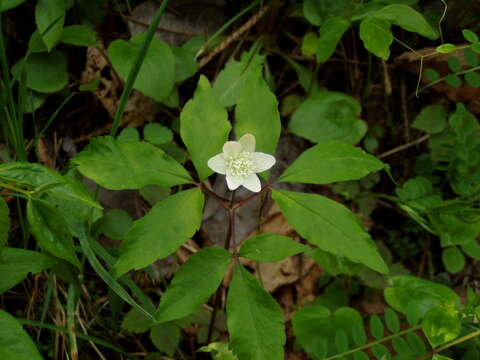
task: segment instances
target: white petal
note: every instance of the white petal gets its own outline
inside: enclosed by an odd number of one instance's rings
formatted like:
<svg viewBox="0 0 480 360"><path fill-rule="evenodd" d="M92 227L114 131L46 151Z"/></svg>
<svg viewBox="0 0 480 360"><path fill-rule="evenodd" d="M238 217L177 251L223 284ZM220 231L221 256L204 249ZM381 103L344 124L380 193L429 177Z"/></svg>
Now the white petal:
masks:
<svg viewBox="0 0 480 360"><path fill-rule="evenodd" d="M274 156L267 154L259 152L256 152L252 154L252 159L254 163L254 171L257 173L265 171L269 169L275 164L276 160Z"/></svg>
<svg viewBox="0 0 480 360"><path fill-rule="evenodd" d="M226 177L227 185L230 190L234 190L238 188L243 182L243 178L241 178L234 176L228 171L227 172Z"/></svg>
<svg viewBox="0 0 480 360"><path fill-rule="evenodd" d="M208 160L208 165L211 169L217 173L222 174L226 174L226 162L224 158L223 153L216 155Z"/></svg>
<svg viewBox="0 0 480 360"><path fill-rule="evenodd" d="M229 141L225 143L223 147L223 151L224 155L229 157L238 155L242 150L242 145L238 142L233 141Z"/></svg>
<svg viewBox="0 0 480 360"><path fill-rule="evenodd" d="M261 189L261 183L257 175L255 174L250 174L252 175L248 175L244 180L242 185L249 190L253 192L259 192Z"/></svg>
<svg viewBox="0 0 480 360"><path fill-rule="evenodd" d="M242 145L243 151L250 152L254 153L256 143L255 136L251 134L245 134L237 141Z"/></svg>

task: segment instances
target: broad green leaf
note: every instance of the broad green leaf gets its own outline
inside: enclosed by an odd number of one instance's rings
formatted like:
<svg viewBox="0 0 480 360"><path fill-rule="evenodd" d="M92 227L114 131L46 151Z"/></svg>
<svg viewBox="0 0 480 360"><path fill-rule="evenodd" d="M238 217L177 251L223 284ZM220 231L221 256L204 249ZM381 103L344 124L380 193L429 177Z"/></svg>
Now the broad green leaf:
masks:
<svg viewBox="0 0 480 360"><path fill-rule="evenodd" d="M393 333L400 331L400 321L395 311L390 308L387 308L384 314L385 318L385 322L389 331Z"/></svg>
<svg viewBox="0 0 480 360"><path fill-rule="evenodd" d="M366 17L360 24L360 31L359 35L366 49L378 57L388 60L390 53L390 47L393 41L393 36L390 29L391 24L388 21L371 17Z"/></svg>
<svg viewBox="0 0 480 360"><path fill-rule="evenodd" d="M55 50L49 53L35 53L30 55L25 63L24 71L26 72L26 86L30 89L43 93L52 93L63 89L68 84L67 61L65 56L62 52ZM19 66L22 61L21 59L14 67L12 71L15 73L20 70Z"/></svg>
<svg viewBox="0 0 480 360"><path fill-rule="evenodd" d="M476 239L473 240L467 243L461 245L461 247L464 253L469 256L475 259L476 260L480 260L480 245Z"/></svg>
<svg viewBox="0 0 480 360"><path fill-rule="evenodd" d="M272 262L279 261L287 257L295 255L310 249L310 248L293 240L292 238L271 233L265 233L249 238L241 247L239 251L240 256L259 261Z"/></svg>
<svg viewBox="0 0 480 360"><path fill-rule="evenodd" d="M376 340L381 339L384 335L384 327L382 322L379 316L375 314L374 314L370 317L369 328L370 326L370 331L372 335Z"/></svg>
<svg viewBox="0 0 480 360"><path fill-rule="evenodd" d="M159 39L154 37L151 42L133 87L146 95L157 101L162 101L169 95L174 85L175 75L175 60L173 52L168 45ZM112 42L108 48L108 56L114 68L123 79L126 80L147 35L143 33L134 36L128 41L118 39Z"/></svg>
<svg viewBox="0 0 480 360"><path fill-rule="evenodd" d="M418 334L414 333L407 333L406 338L407 342L410 348L414 353L414 354L418 356L421 355L425 355L427 351L427 349L426 345L423 340Z"/></svg>
<svg viewBox="0 0 480 360"><path fill-rule="evenodd" d="M98 234L103 234L108 237L115 240L122 240L129 229L132 225L133 221L129 214L125 210L121 209L112 209L105 213L103 217L98 220L94 225L95 233Z"/></svg>
<svg viewBox="0 0 480 360"><path fill-rule="evenodd" d="M122 129L122 130L115 140L118 142L136 142L140 141L140 137L139 133L137 129L133 127L129 127Z"/></svg>
<svg viewBox="0 0 480 360"><path fill-rule="evenodd" d="M338 354L335 341L336 333L341 330L347 335L348 344L353 345L352 327L363 327L363 321L358 311L348 307L342 307L331 313L325 306L314 304L309 304L294 313L292 321L295 338L305 351L315 359L322 359L329 355Z"/></svg>
<svg viewBox="0 0 480 360"><path fill-rule="evenodd" d="M313 32L307 32L304 36L302 40L301 51L302 54L306 56L311 56L315 54L317 49L318 43L318 39L317 35Z"/></svg>
<svg viewBox="0 0 480 360"><path fill-rule="evenodd" d="M349 29L350 25L351 25L349 21L343 18L339 17L330 17L322 24L319 31L320 31L316 53L316 58L318 63L324 63L332 56L345 32Z"/></svg>
<svg viewBox="0 0 480 360"><path fill-rule="evenodd" d="M458 57L454 56L449 56L447 60L448 64L449 67L452 72L459 72L462 70L462 66Z"/></svg>
<svg viewBox="0 0 480 360"><path fill-rule="evenodd" d="M35 17L38 30L49 51L55 46L60 39L62 33L65 17L65 11L74 3L69 0L38 0L35 11Z"/></svg>
<svg viewBox="0 0 480 360"><path fill-rule="evenodd" d="M338 330L335 335L335 345L339 353L345 352L347 351L349 347L347 335L346 335L345 331L341 330Z"/></svg>
<svg viewBox="0 0 480 360"><path fill-rule="evenodd" d="M190 153L193 162L201 180L205 179L214 172L208 167L207 163L210 158L222 152L222 147L227 140L231 128L226 111L217 101L207 78L202 75L199 80L198 85L193 98L186 103L180 115L180 131L182 139Z"/></svg>
<svg viewBox="0 0 480 360"><path fill-rule="evenodd" d="M93 46L97 44L96 33L90 28L84 25L72 25L64 28L60 39L61 42L73 45L80 46Z"/></svg>
<svg viewBox="0 0 480 360"><path fill-rule="evenodd" d="M325 91L321 91L312 94L303 102L293 114L289 123L288 128L292 133L305 138L315 143L319 143L332 140L342 141L351 144L355 144L365 135L367 128L366 123L359 118L361 107L357 100L344 93Z"/></svg>
<svg viewBox="0 0 480 360"><path fill-rule="evenodd" d="M463 50L463 52L466 63L472 67L476 67L477 66L479 62L479 58L477 54L470 48L467 48Z"/></svg>
<svg viewBox="0 0 480 360"><path fill-rule="evenodd" d="M352 2L349 0L340 0L336 1L326 0L304 0L303 3L303 13L306 19L313 25L319 26L327 19L333 16L344 16L348 14L348 12L352 6Z"/></svg>
<svg viewBox="0 0 480 360"><path fill-rule="evenodd" d="M413 122L412 127L417 129L422 130L430 134L436 134L442 132L445 128L447 124L446 112L443 106L439 104L435 104L424 107L421 111L417 116Z"/></svg>
<svg viewBox="0 0 480 360"><path fill-rule="evenodd" d="M47 269L57 264L58 260L45 254L33 251L9 247L5 247L0 250L0 294L6 291L24 280L29 273L35 274Z"/></svg>
<svg viewBox="0 0 480 360"><path fill-rule="evenodd" d="M24 0L0 0L0 12L4 12L13 8L16 7L26 1Z"/></svg>
<svg viewBox="0 0 480 360"><path fill-rule="evenodd" d="M28 48L32 53L43 52L47 52L48 50L37 29L32 34L29 41Z"/></svg>
<svg viewBox="0 0 480 360"><path fill-rule="evenodd" d="M161 324L158 324L153 327L150 332L150 337L153 343L159 351L168 355L169 356L173 356L178 348L181 336L181 329L177 326L173 324L169 323L165 323Z"/></svg>
<svg viewBox="0 0 480 360"><path fill-rule="evenodd" d="M272 190L272 198L276 201L287 220L300 235L323 250L334 254L344 256L352 261L361 263L380 273L388 273L388 268L378 251L377 247L369 235L364 231L358 218L349 210L341 204L320 195L300 193L281 190Z"/></svg>
<svg viewBox="0 0 480 360"><path fill-rule="evenodd" d="M78 166L78 170L85 176L90 178L100 185L108 189L114 190L137 189L152 184L169 187L193 182L187 171L178 163L155 146L145 142L121 142L110 136L92 138L90 144L71 161Z"/></svg>
<svg viewBox="0 0 480 360"><path fill-rule="evenodd" d="M192 255L180 268L176 273L173 279L162 298L156 313L156 317L159 322L166 322L184 317L192 313L200 306L206 302L219 286L231 261L232 257L231 253L219 247L207 247Z"/></svg>
<svg viewBox="0 0 480 360"><path fill-rule="evenodd" d="M31 231L38 243L40 247L52 254L69 262L80 269L81 265L75 253L72 235L67 223L61 214L56 208L46 201L32 198L27 201L27 217Z"/></svg>
<svg viewBox="0 0 480 360"><path fill-rule="evenodd" d="M460 248L456 247L450 247L442 250L442 261L444 265L448 272L454 274L458 273L464 269L466 263L465 258L463 254L459 249Z"/></svg>
<svg viewBox="0 0 480 360"><path fill-rule="evenodd" d="M433 348L455 339L460 333L462 329L462 324L458 312L455 308L450 306L444 307L439 306L431 309L426 313L422 323L422 329Z"/></svg>
<svg viewBox="0 0 480 360"><path fill-rule="evenodd" d="M281 123L277 99L270 89L268 85L259 72L251 72L247 78L245 83L237 98L237 105L235 109L235 124L234 129L237 139L247 133L253 134L256 139L256 151L271 154L275 154L276 146L280 136L281 128Z"/></svg>
<svg viewBox="0 0 480 360"><path fill-rule="evenodd" d="M145 332L149 330L153 326L155 322L133 307L127 314L126 314L122 321L121 325L122 329L124 329L128 331L136 334L140 334Z"/></svg>
<svg viewBox="0 0 480 360"><path fill-rule="evenodd" d="M453 290L446 286L412 276L406 275L391 276L389 280L390 286L384 289L384 293L385 299L390 306L401 313L406 314L408 307L417 309L419 318L422 318L431 308L442 305L449 306L456 306L459 302L459 297Z"/></svg>
<svg viewBox="0 0 480 360"><path fill-rule="evenodd" d="M409 356L410 357L413 357L414 355L407 342L401 337L395 337L391 340L393 348L398 355L400 355L400 356L399 360L407 360Z"/></svg>
<svg viewBox="0 0 480 360"><path fill-rule="evenodd" d="M464 75L466 81L470 86L475 87L480 87L480 76L478 73L474 72L469 72Z"/></svg>
<svg viewBox="0 0 480 360"><path fill-rule="evenodd" d="M34 343L17 319L5 311L0 308L0 358L3 360L41 360L43 359Z"/></svg>
<svg viewBox="0 0 480 360"><path fill-rule="evenodd" d="M193 76L198 70L197 65L195 59L195 51L190 50L182 47L178 47L172 46L171 49L174 55L175 59L175 82L181 82Z"/></svg>
<svg viewBox="0 0 480 360"><path fill-rule="evenodd" d="M201 191L195 188L177 193L166 198L156 204L143 218L136 220L128 232L120 247L120 256L114 266L115 273L117 277L132 269L140 269L149 265L155 261L171 254L184 242L196 232L200 226L204 201L204 197Z"/></svg>
<svg viewBox="0 0 480 360"><path fill-rule="evenodd" d="M216 78L213 88L214 95L223 107L228 107L236 104L239 96L251 73L257 74L261 78L263 64L264 60L264 56L255 53L251 50L243 53L241 57L240 61L230 60Z"/></svg>
<svg viewBox="0 0 480 360"><path fill-rule="evenodd" d="M232 349L240 360L261 360L265 359L280 360L284 359L285 332L283 314L278 304L269 293L264 290L253 275L244 268L240 263L236 263L227 298L227 323Z"/></svg>
<svg viewBox="0 0 480 360"><path fill-rule="evenodd" d="M173 132L168 128L157 123L150 123L145 126L144 131L144 139L149 142L155 145L159 145L172 142L173 140Z"/></svg>
<svg viewBox="0 0 480 360"><path fill-rule="evenodd" d="M403 4L393 4L385 7L374 13L373 17L386 20L394 24L399 26L408 31L417 33L430 39L434 40L438 38L438 34L423 16L423 15L411 7Z"/></svg>
<svg viewBox="0 0 480 360"><path fill-rule="evenodd" d="M10 216L9 208L6 202L3 197L0 197L0 252L1 254L1 249L3 245L5 245L7 241L11 223L9 214Z"/></svg>
<svg viewBox="0 0 480 360"><path fill-rule="evenodd" d="M472 44L471 49L476 53L480 53L480 42L478 43Z"/></svg>
<svg viewBox="0 0 480 360"><path fill-rule="evenodd" d="M469 42L473 44L474 43L478 43L479 41L479 37L472 31L468 29L463 29L462 32L463 37Z"/></svg>
<svg viewBox="0 0 480 360"><path fill-rule="evenodd" d="M361 269L361 265L357 263L351 261L346 258L347 257L335 255L329 252L324 251L319 248L315 248L317 249L312 249L305 254L310 257L324 270L331 275L335 276L341 274L353 275L357 275Z"/></svg>
<svg viewBox="0 0 480 360"><path fill-rule="evenodd" d="M335 141L330 141L316 145L302 153L285 171L278 180L282 182L295 182L319 184L326 184L334 182L359 179L369 174L369 173L383 169L386 165L372 155L368 154L361 149L347 144Z"/></svg>

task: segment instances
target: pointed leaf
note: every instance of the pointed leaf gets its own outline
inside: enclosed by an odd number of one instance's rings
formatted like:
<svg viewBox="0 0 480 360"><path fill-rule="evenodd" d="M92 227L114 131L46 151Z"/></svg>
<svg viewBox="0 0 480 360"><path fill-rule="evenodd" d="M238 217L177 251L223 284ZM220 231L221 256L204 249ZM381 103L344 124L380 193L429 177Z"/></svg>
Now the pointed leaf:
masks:
<svg viewBox="0 0 480 360"><path fill-rule="evenodd" d="M180 117L180 131L182 139L189 151L193 162L201 180L205 179L214 172L207 165L208 160L215 155L222 152L222 147L227 140L231 128L226 110L216 100L209 82L207 78L202 75L199 80L198 85L193 98L187 102L182 111Z"/></svg>
<svg viewBox="0 0 480 360"><path fill-rule="evenodd" d="M120 256L114 266L115 274L119 276L132 269L140 269L154 262L171 254L184 242L196 232L200 226L204 201L204 197L201 191L195 188L177 193L160 201L142 218L136 221L127 233L120 247Z"/></svg>
<svg viewBox="0 0 480 360"><path fill-rule="evenodd" d="M449 306L447 307L439 306L431 309L427 312L422 322L422 328L430 343L434 348L453 340L459 335L462 329L462 324L457 310L453 307Z"/></svg>
<svg viewBox="0 0 480 360"><path fill-rule="evenodd" d="M373 336L375 339L379 339L383 337L384 335L384 327L382 322L379 316L375 314L373 314L370 318L370 331Z"/></svg>
<svg viewBox="0 0 480 360"><path fill-rule="evenodd" d="M0 358L3 360L43 360L37 348L32 340L17 319L5 311L0 309Z"/></svg>
<svg viewBox="0 0 480 360"><path fill-rule="evenodd" d="M385 318L385 322L389 331L393 333L400 331L400 321L395 311L388 307L384 314Z"/></svg>
<svg viewBox="0 0 480 360"><path fill-rule="evenodd" d="M96 33L90 28L84 25L72 25L64 28L60 40L61 42L73 45L80 46L93 46L97 44L96 37Z"/></svg>
<svg viewBox="0 0 480 360"><path fill-rule="evenodd" d="M162 324L158 324L153 327L150 332L150 337L152 341L158 350L170 356L174 355L179 345L181 334L181 329L174 324L168 323L164 323Z"/></svg>
<svg viewBox="0 0 480 360"><path fill-rule="evenodd" d="M386 167L384 163L361 149L347 144L335 141L329 141L312 147L301 154L285 171L278 180L282 182L296 182L318 184L326 184L334 182L359 179L367 175L372 172L380 170Z"/></svg>
<svg viewBox="0 0 480 360"><path fill-rule="evenodd" d="M157 185L169 187L193 182L187 171L178 163L155 146L145 142L121 142L110 136L93 138L89 145L71 161L78 166L78 170L85 176L90 178L100 185L108 189L115 190L138 189L147 185Z"/></svg>
<svg viewBox="0 0 480 360"><path fill-rule="evenodd" d="M240 360L261 360L265 359L280 360L284 359L283 348L286 340L285 333L283 315L279 306L272 296L261 287L256 278L237 262L230 286L227 299L227 320L231 343L231 347Z"/></svg>
<svg viewBox="0 0 480 360"><path fill-rule="evenodd" d="M219 247L209 247L201 250L190 257L180 268L176 273L171 283L162 297L159 307L156 313L157 320L161 322L166 322L184 317L192 313L200 306L206 302L219 286L230 263L232 256L230 252Z"/></svg>
<svg viewBox="0 0 480 360"><path fill-rule="evenodd" d="M0 253L1 251L1 247L6 244L7 241L11 223L9 214L10 214L8 205L7 204L3 197L0 197Z"/></svg>
<svg viewBox="0 0 480 360"><path fill-rule="evenodd" d="M360 24L360 37L366 49L375 55L385 60L388 60L390 53L390 47L393 41L393 36L390 29L390 24L388 21L371 17L366 17Z"/></svg>
<svg viewBox="0 0 480 360"><path fill-rule="evenodd" d="M320 32L316 54L317 63L321 63L325 62L332 56L336 49L338 44L346 31L348 30L351 24L347 19L340 17L335 16L329 18L322 24L320 28Z"/></svg>
<svg viewBox="0 0 480 360"><path fill-rule="evenodd" d="M62 33L65 17L65 13L69 6L71 6L72 2L67 0L38 0L35 11L35 15L37 27L40 34L49 51L53 48L60 39Z"/></svg>
<svg viewBox="0 0 480 360"><path fill-rule="evenodd" d="M267 233L261 234L248 239L241 247L239 251L240 256L259 261L272 262L279 261L283 259L300 253L309 250L310 248L293 240L292 238L271 233Z"/></svg>
<svg viewBox="0 0 480 360"><path fill-rule="evenodd" d="M458 247L454 246L442 250L442 261L444 265L448 272L454 274L458 273L464 269L466 262L465 257Z"/></svg>
<svg viewBox="0 0 480 360"><path fill-rule="evenodd" d="M361 226L357 217L341 204L320 195L300 193L280 190L272 190L272 197L278 204L287 220L301 236L325 251L344 256L352 261L361 263L381 273L388 273L388 268L378 251L374 242Z"/></svg>

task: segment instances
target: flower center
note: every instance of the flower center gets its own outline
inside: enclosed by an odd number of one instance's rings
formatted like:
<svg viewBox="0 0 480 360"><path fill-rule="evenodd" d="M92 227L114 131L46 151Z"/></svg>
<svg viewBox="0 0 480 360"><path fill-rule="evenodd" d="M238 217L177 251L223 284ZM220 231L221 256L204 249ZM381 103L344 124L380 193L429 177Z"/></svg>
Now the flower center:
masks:
<svg viewBox="0 0 480 360"><path fill-rule="evenodd" d="M240 177L245 177L253 173L254 173L254 165L251 159L251 153L247 152L242 152L238 154L238 155L226 158L226 162L228 170L232 173L233 176Z"/></svg>

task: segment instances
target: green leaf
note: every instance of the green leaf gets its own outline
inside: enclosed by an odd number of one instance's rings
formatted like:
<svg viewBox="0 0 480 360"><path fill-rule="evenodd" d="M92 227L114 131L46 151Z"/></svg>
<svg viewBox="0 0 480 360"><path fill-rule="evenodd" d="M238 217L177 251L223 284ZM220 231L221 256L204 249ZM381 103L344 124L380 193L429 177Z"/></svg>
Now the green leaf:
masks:
<svg viewBox="0 0 480 360"><path fill-rule="evenodd" d="M458 57L454 56L449 56L447 60L449 67L452 72L459 72L462 70L462 66Z"/></svg>
<svg viewBox="0 0 480 360"><path fill-rule="evenodd" d="M96 33L90 28L84 25L72 25L64 28L60 40L61 42L73 45L80 46L95 46L97 43L96 37Z"/></svg>
<svg viewBox="0 0 480 360"><path fill-rule="evenodd" d="M121 142L136 142L140 141L140 137L139 133L137 129L133 127L128 127L123 129L117 137L116 141L120 143Z"/></svg>
<svg viewBox="0 0 480 360"><path fill-rule="evenodd" d="M439 104L425 106L417 116L413 122L412 127L417 129L422 130L430 134L436 134L442 132L445 128L447 124L447 115L445 110L443 106Z"/></svg>
<svg viewBox="0 0 480 360"><path fill-rule="evenodd" d="M8 247L4 247L0 252L0 294L4 292L23 281L29 273L35 274L47 269L57 264L59 261L45 254L33 251Z"/></svg>
<svg viewBox="0 0 480 360"><path fill-rule="evenodd" d="M239 96L242 91L245 84L252 73L256 74L261 77L262 69L265 57L250 50L242 54L240 61L230 60L216 78L213 88L214 95L223 107L228 107L236 104Z"/></svg>
<svg viewBox="0 0 480 360"><path fill-rule="evenodd" d="M31 52L35 53L40 52L47 52L48 50L39 33L36 29L32 34L29 41L28 48Z"/></svg>
<svg viewBox="0 0 480 360"><path fill-rule="evenodd" d="M211 343L206 346L204 346L197 350L197 352L207 352L212 354L213 360L238 360L238 359L233 353L230 349L228 343L220 342L214 342L212 343Z"/></svg>
<svg viewBox="0 0 480 360"><path fill-rule="evenodd" d="M440 74L435 70L430 68L426 68L428 69L425 69L425 75L427 79L431 82L434 82L439 80L440 78Z"/></svg>
<svg viewBox="0 0 480 360"><path fill-rule="evenodd" d="M345 331L341 330L339 330L336 332L335 339L335 344L338 352L345 352L347 351L349 346L348 343L348 339L346 334Z"/></svg>
<svg viewBox="0 0 480 360"><path fill-rule="evenodd" d="M445 76L445 82L449 85L456 88L460 87L462 83L461 79L457 75L451 74L447 74L449 75Z"/></svg>
<svg viewBox="0 0 480 360"><path fill-rule="evenodd" d="M234 128L237 139L247 133L253 134L256 139L256 151L271 154L275 154L276 146L280 137L281 127L280 115L278 109L278 103L276 98L263 78L260 72L251 72L237 98L237 105L235 109L235 118L236 120Z"/></svg>
<svg viewBox="0 0 480 360"><path fill-rule="evenodd" d="M447 305L456 306L459 302L459 297L453 290L446 286L412 276L406 275L391 276L389 280L390 286L384 289L384 293L385 299L390 306L401 313L406 314L408 307L414 308L418 310L418 316L422 319L427 311L436 306L443 305Z"/></svg>
<svg viewBox="0 0 480 360"><path fill-rule="evenodd" d="M46 201L32 198L27 201L27 218L33 235L37 241L40 247L52 254L67 261L81 269L81 265L75 253L72 235L66 221L61 214L56 208Z"/></svg>
<svg viewBox="0 0 480 360"><path fill-rule="evenodd" d="M194 51L181 47L172 46L171 49L175 58L175 82L182 82L191 77L196 73L198 69L195 59L195 51Z"/></svg>
<svg viewBox="0 0 480 360"><path fill-rule="evenodd" d="M261 360L265 359L280 360L285 358L283 348L286 341L283 315L279 306L272 296L263 289L255 277L251 274L240 264L236 263L227 298L227 321L231 344L233 350L240 360Z"/></svg>
<svg viewBox="0 0 480 360"><path fill-rule="evenodd" d="M388 60L390 53L390 47L393 41L393 36L390 29L391 24L388 21L371 17L366 17L360 24L360 37L366 49L378 57Z"/></svg>
<svg viewBox="0 0 480 360"><path fill-rule="evenodd" d="M4 12L11 9L16 7L25 2L25 0L1 0L0 3L0 12Z"/></svg>
<svg viewBox="0 0 480 360"><path fill-rule="evenodd" d="M368 360L370 359L364 352L358 351L360 352L355 352L354 355L354 360Z"/></svg>
<svg viewBox="0 0 480 360"><path fill-rule="evenodd" d="M370 324L369 322L370 331L374 338L378 340L379 339L381 339L384 335L384 327L382 322L379 316L375 314L373 314L370 318Z"/></svg>
<svg viewBox="0 0 480 360"><path fill-rule="evenodd" d="M150 337L153 343L159 351L168 355L169 356L173 356L177 350L180 340L181 335L181 331L179 327L173 324L168 323L164 323L153 326L150 333Z"/></svg>
<svg viewBox="0 0 480 360"><path fill-rule="evenodd" d="M64 53L57 50L55 50L49 53L42 53L30 54L25 64L24 70L26 74L26 86L30 89L43 93L52 93L61 90L68 84L67 61ZM22 60L13 67L12 71L14 74L20 71L19 65Z"/></svg>
<svg viewBox="0 0 480 360"><path fill-rule="evenodd" d="M204 197L201 191L195 188L177 193L166 198L157 203L143 218L136 220L128 232L120 247L120 256L114 266L115 273L117 277L132 269L140 269L154 262L171 254L184 242L196 232L200 226L204 201Z"/></svg>
<svg viewBox="0 0 480 360"><path fill-rule="evenodd" d="M464 269L466 263L465 258L462 252L456 247L450 247L442 250L442 261L444 265L448 272L454 274L458 273Z"/></svg>
<svg viewBox="0 0 480 360"><path fill-rule="evenodd" d="M396 312L391 309L392 308L387 308L384 314L385 318L385 322L389 331L393 333L400 331L400 321Z"/></svg>
<svg viewBox="0 0 480 360"><path fill-rule="evenodd" d="M155 146L145 142L121 142L110 136L92 138L90 144L71 161L78 166L78 170L85 176L90 178L100 185L108 189L114 190L137 189L152 184L169 187L193 182L187 171L178 163Z"/></svg>
<svg viewBox="0 0 480 360"><path fill-rule="evenodd" d="M478 56L471 48L467 48L463 50L463 52L466 63L472 67L476 67L477 66L479 62Z"/></svg>
<svg viewBox="0 0 480 360"><path fill-rule="evenodd" d="M407 342L401 337L395 337L391 340L393 348L397 354L401 356L399 359L405 359L405 360L409 357L414 357L414 355Z"/></svg>
<svg viewBox="0 0 480 360"><path fill-rule="evenodd" d="M446 43L435 48L436 52L444 54L452 52L456 50L457 48L454 44Z"/></svg>
<svg viewBox="0 0 480 360"><path fill-rule="evenodd" d="M112 209L107 212L104 216L95 223L95 229L97 234L101 233L110 238L116 240L122 240L127 232L131 226L133 222L130 216L125 210L121 209Z"/></svg>
<svg viewBox="0 0 480 360"><path fill-rule="evenodd" d="M304 0L303 3L303 13L306 19L313 25L319 26L324 21L329 18L333 16L347 16L348 13L352 6L352 2L349 0L340 0L336 1L326 0Z"/></svg>
<svg viewBox="0 0 480 360"><path fill-rule="evenodd" d="M388 349L382 344L374 344L376 345L372 346L372 351L377 360L387 360L391 359L390 353Z"/></svg>
<svg viewBox="0 0 480 360"><path fill-rule="evenodd" d="M479 41L479 39L477 35L472 31L468 29L463 29L462 32L463 37L469 42L473 44L474 43L478 43Z"/></svg>
<svg viewBox="0 0 480 360"><path fill-rule="evenodd" d="M350 180L357 180L367 175L372 172L385 168L385 164L373 156L364 152L362 149L343 143L335 141L330 141L316 145L302 153L285 171L278 180L282 182L296 182L318 184L326 184L334 182Z"/></svg>
<svg viewBox="0 0 480 360"><path fill-rule="evenodd" d="M478 43L472 44L471 49L476 53L480 53L480 42Z"/></svg>
<svg viewBox="0 0 480 360"><path fill-rule="evenodd" d="M476 260L480 260L480 245L475 238L471 241L461 245L463 252L467 255L475 259Z"/></svg>
<svg viewBox="0 0 480 360"><path fill-rule="evenodd" d="M5 311L0 308L0 358L3 360L42 360L42 356L38 352L37 348L27 332L23 329L21 324L17 320L17 319Z"/></svg>
<svg viewBox="0 0 480 360"><path fill-rule="evenodd" d="M455 308L449 306L445 307L439 307L441 306L430 309L426 314L422 324L422 329L433 348L453 340L461 333L462 325L458 312Z"/></svg>
<svg viewBox="0 0 480 360"><path fill-rule="evenodd" d="M159 124L155 123L150 123L145 126L144 131L144 136L145 140L155 145L159 145L172 142L173 140L173 132L168 128Z"/></svg>
<svg viewBox="0 0 480 360"><path fill-rule="evenodd" d="M313 32L307 32L304 36L302 40L301 51L302 54L306 56L311 56L315 54L317 49L318 43L318 39L317 35Z"/></svg>
<svg viewBox="0 0 480 360"><path fill-rule="evenodd" d="M273 262L282 260L283 259L300 253L309 250L310 248L293 240L292 238L271 233L266 233L251 237L245 242L244 242L239 251L240 256L259 261Z"/></svg>
<svg viewBox="0 0 480 360"><path fill-rule="evenodd" d="M38 0L35 11L36 22L38 30L41 35L43 40L49 51L57 44L62 34L66 11L71 4L70 1L60 0Z"/></svg>
<svg viewBox="0 0 480 360"><path fill-rule="evenodd" d="M363 229L358 218L343 205L320 195L299 193L280 190L272 190L272 198L276 201L287 220L300 235L323 250L338 255L344 256L352 261L361 263L381 273L388 273L388 268L378 251L375 244L368 234Z"/></svg>
<svg viewBox="0 0 480 360"><path fill-rule="evenodd" d="M214 292L218 288L231 261L232 257L231 253L222 248L213 246L205 248L194 254L184 263L176 273L173 279L162 298L156 313L156 319L160 322L165 322L181 318L191 314L201 305L205 303Z"/></svg>
<svg viewBox="0 0 480 360"><path fill-rule="evenodd" d="M175 75L175 60L173 52L168 45L159 39L154 37L149 47L133 87L148 96L157 101L162 101L169 95L174 85ZM118 39L112 42L108 48L108 56L114 68L124 80L127 78L137 56L145 40L146 34L142 33L134 36L128 41Z"/></svg>
<svg viewBox="0 0 480 360"><path fill-rule="evenodd" d="M465 79L470 86L475 87L480 87L480 74L479 74L475 72L469 72L464 75Z"/></svg>
<svg viewBox="0 0 480 360"><path fill-rule="evenodd" d="M357 100L344 93L325 91L320 91L312 94L303 102L293 114L289 123L288 128L292 133L305 138L315 143L319 143L331 140L342 141L351 144L355 144L365 135L367 128L365 122L360 119L361 107Z"/></svg>
<svg viewBox="0 0 480 360"><path fill-rule="evenodd" d="M381 9L374 13L373 17L386 20L394 24L399 26L408 31L417 33L430 39L434 40L438 38L438 34L431 26L421 13L409 6L401 4L392 4Z"/></svg>
<svg viewBox="0 0 480 360"><path fill-rule="evenodd" d="M130 332L137 334L141 334L147 331L154 325L154 321L150 318L147 317L137 309L133 308L126 315L122 321L121 325L122 329L124 329Z"/></svg>
<svg viewBox="0 0 480 360"><path fill-rule="evenodd" d="M320 32L316 54L316 58L318 63L324 63L332 56L345 32L349 29L351 25L349 21L343 18L339 17L330 17L322 24L320 28Z"/></svg>
<svg viewBox="0 0 480 360"><path fill-rule="evenodd" d="M10 214L8 205L7 204L3 197L0 197L0 255L2 250L3 249L1 249L3 245L5 245L7 241L11 223L9 214Z"/></svg>
<svg viewBox="0 0 480 360"><path fill-rule="evenodd" d="M205 179L214 172L207 165L208 160L215 155L222 152L222 147L227 140L231 128L226 110L219 104L215 97L209 82L207 78L202 75L199 80L198 85L193 98L187 102L182 111L180 117L180 131L182 139L190 153L193 162L201 180Z"/></svg>
<svg viewBox="0 0 480 360"><path fill-rule="evenodd" d="M414 333L408 333L406 336L407 342L410 348L411 348L415 355L424 355L427 351L426 345L425 344L418 334Z"/></svg>

